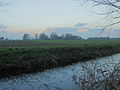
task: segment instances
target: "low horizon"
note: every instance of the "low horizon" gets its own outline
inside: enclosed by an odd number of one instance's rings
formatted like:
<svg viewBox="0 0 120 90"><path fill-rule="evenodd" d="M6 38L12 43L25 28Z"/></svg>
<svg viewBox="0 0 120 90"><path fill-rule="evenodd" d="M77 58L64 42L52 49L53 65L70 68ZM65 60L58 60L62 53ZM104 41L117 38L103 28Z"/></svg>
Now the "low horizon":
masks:
<svg viewBox="0 0 120 90"><path fill-rule="evenodd" d="M15 0L0 0L0 37L6 37L10 39L22 39L23 34L27 33L32 34L41 33L45 33L50 34L51 32L55 32L59 34L71 33L77 35L78 35L84 38L101 36L102 37L111 37L118 38L120 37L119 35L120 31L119 29L119 25L117 25L111 28L111 27L104 30L104 33L100 34L99 34L103 29L104 23L108 23L111 21L106 20L101 16L97 14L93 13L96 10L89 4L83 4L85 3L81 0L82 1L74 0L65 0L67 1L61 0L51 0L53 1L45 0L46 1L40 0L35 0L37 1L31 0L19 0L21 1ZM104 10L104 8L103 8L99 8L97 9Z"/></svg>

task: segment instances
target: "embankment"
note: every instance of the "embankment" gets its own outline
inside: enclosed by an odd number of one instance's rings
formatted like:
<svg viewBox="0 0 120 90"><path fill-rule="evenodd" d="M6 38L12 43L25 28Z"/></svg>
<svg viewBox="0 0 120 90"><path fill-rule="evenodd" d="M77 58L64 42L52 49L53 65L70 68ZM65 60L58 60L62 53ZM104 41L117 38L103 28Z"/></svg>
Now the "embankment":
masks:
<svg viewBox="0 0 120 90"><path fill-rule="evenodd" d="M36 47L32 48L15 48L1 49L0 52L0 78L12 75L15 75L23 73L29 73L38 71L42 71L46 69L63 66L75 63L81 61L85 61L98 58L100 57L109 56L113 54L118 53L120 52L120 46L112 46L108 45L110 46L91 46L67 47L63 47L45 48Z"/></svg>

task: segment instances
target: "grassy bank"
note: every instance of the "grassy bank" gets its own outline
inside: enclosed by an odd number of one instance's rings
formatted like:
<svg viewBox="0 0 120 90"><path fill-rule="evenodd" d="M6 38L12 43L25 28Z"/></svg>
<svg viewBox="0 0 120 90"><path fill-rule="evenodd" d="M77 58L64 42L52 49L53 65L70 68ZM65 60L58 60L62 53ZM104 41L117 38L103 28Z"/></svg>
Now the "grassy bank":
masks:
<svg viewBox="0 0 120 90"><path fill-rule="evenodd" d="M43 43L46 45L43 46L31 47L28 44L28 48L24 42L23 44L25 45L20 47L20 45L18 44L23 41L15 41L14 43L18 42L17 43L17 44L19 47L2 47L0 49L0 77L8 76L12 74L27 73L38 71L40 71L51 68L68 65L74 63L81 61L85 61L93 59L100 57L107 56L111 55L115 53L119 53L120 51L120 41L98 41L94 40L92 41L60 41L58 44L57 41L50 41L46 43L46 41L31 41L35 43L34 44L39 42L40 44ZM56 44L55 46L53 45L47 46L48 43L55 44ZM30 42L29 40L28 42ZM60 45L61 44L63 45Z"/></svg>

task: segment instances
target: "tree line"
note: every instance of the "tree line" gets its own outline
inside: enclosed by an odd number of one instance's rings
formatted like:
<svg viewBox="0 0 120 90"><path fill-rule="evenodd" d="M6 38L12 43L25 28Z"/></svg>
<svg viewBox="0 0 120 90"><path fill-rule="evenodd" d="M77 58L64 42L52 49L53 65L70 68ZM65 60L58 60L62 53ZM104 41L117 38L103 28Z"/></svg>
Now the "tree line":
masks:
<svg viewBox="0 0 120 90"><path fill-rule="evenodd" d="M49 35L51 36L49 36L44 33L38 34L38 33L34 35L34 38L32 38L30 34L24 34L23 36L23 40L79 40L83 39L79 36L67 33L67 34L58 35L57 33L53 32Z"/></svg>

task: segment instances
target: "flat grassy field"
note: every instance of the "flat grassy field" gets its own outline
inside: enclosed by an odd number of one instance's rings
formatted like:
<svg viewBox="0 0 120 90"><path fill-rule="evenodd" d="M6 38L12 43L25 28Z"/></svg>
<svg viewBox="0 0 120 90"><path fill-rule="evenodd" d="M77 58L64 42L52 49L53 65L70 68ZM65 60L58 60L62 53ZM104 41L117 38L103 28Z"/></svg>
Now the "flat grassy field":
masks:
<svg viewBox="0 0 120 90"><path fill-rule="evenodd" d="M9 41L0 41L0 49L3 48L10 48L25 47L25 48L32 47L42 47L40 48L45 47L68 47L73 46L71 47L82 46L99 46L103 45L102 46L106 45L108 46L112 46L116 45L114 46L118 45L116 46L120 45L120 40L30 40L26 41L25 39L25 41L21 40L13 40L15 41L11 40L7 40Z"/></svg>
<svg viewBox="0 0 120 90"><path fill-rule="evenodd" d="M13 74L14 75L22 73L29 73L33 72L40 71L51 68L63 66L71 64L82 61L85 61L98 58L100 57L109 56L116 53L120 53L120 40L73 40L55 41L56 40L48 41L41 41L37 40L25 41L20 40L18 41L0 41L0 77L8 76Z"/></svg>

